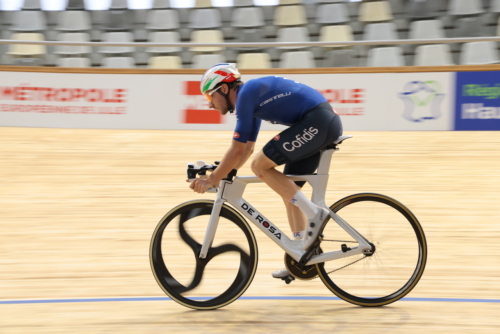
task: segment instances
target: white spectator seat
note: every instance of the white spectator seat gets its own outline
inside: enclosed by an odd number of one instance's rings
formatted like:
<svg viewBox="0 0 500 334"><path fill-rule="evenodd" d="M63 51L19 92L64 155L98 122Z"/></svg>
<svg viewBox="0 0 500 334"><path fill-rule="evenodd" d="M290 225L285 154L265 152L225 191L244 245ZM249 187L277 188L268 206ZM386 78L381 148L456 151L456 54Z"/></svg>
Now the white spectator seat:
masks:
<svg viewBox="0 0 500 334"><path fill-rule="evenodd" d="M499 13L500 11L500 0L491 0L490 5L489 11L495 13Z"/></svg>
<svg viewBox="0 0 500 334"><path fill-rule="evenodd" d="M158 57L153 57L149 58L148 64L148 68L161 69L181 69L182 67L182 61L180 57L178 56L160 56Z"/></svg>
<svg viewBox="0 0 500 334"><path fill-rule="evenodd" d="M233 6L236 7L250 7L254 6L254 4L253 0L233 0Z"/></svg>
<svg viewBox="0 0 500 334"><path fill-rule="evenodd" d="M449 45L445 44L437 44L433 45L426 45L418 46L415 51L415 66L443 66L454 65L453 63Z"/></svg>
<svg viewBox="0 0 500 334"><path fill-rule="evenodd" d="M152 7L153 10L166 9L170 8L170 0L154 0Z"/></svg>
<svg viewBox="0 0 500 334"><path fill-rule="evenodd" d="M220 54L204 54L200 55L197 55L193 56L192 60L192 64L191 68L196 69L206 69L211 67L219 63L225 63L226 61L224 56Z"/></svg>
<svg viewBox="0 0 500 334"><path fill-rule="evenodd" d="M104 33L102 40L103 42L114 43L129 43L133 42L133 37L132 33L126 32L112 32L108 33ZM122 46L123 47L107 46L102 46L99 50L100 53L111 54L117 54L130 53L134 51L134 47Z"/></svg>
<svg viewBox="0 0 500 334"><path fill-rule="evenodd" d="M245 54L239 54L236 61L237 65L237 68L244 69L254 69L267 68L271 68L271 59L269 53L247 53Z"/></svg>
<svg viewBox="0 0 500 334"><path fill-rule="evenodd" d="M365 40L397 40L398 36L395 24L391 22L389 23L376 23L368 24L365 28L363 38Z"/></svg>
<svg viewBox="0 0 500 334"><path fill-rule="evenodd" d="M179 20L177 11L173 10L151 10L147 16L147 22L145 28L149 30L174 30L180 28Z"/></svg>
<svg viewBox="0 0 500 334"><path fill-rule="evenodd" d="M77 57L79 58L74 57L76 58L59 58L56 62L56 66L59 67L65 67L84 68L91 67L91 62L89 58L83 58Z"/></svg>
<svg viewBox="0 0 500 334"><path fill-rule="evenodd" d="M150 33L148 38L149 42L156 43L180 43L180 37L178 31L156 31ZM162 54L178 52L182 51L181 47L148 47L145 52L152 53L157 53Z"/></svg>
<svg viewBox="0 0 500 334"><path fill-rule="evenodd" d="M69 32L73 32L88 31L92 29L90 16L89 12L85 11L63 11L58 14L56 30L59 30Z"/></svg>
<svg viewBox="0 0 500 334"><path fill-rule="evenodd" d="M223 35L220 30L196 30L191 33L191 43L224 43ZM194 52L217 52L222 50L225 48L218 46L211 47L192 47L190 50Z"/></svg>
<svg viewBox="0 0 500 334"><path fill-rule="evenodd" d="M232 21L231 26L238 28L250 28L264 26L264 15L261 7L243 7L241 8L236 8L233 13Z"/></svg>
<svg viewBox="0 0 500 334"><path fill-rule="evenodd" d="M195 3L194 7L197 8L207 8L212 7L212 5L211 0L196 0Z"/></svg>
<svg viewBox="0 0 500 334"><path fill-rule="evenodd" d="M40 0L24 0L24 3L21 9L24 11L29 10L41 10L41 5Z"/></svg>
<svg viewBox="0 0 500 334"><path fill-rule="evenodd" d="M321 28L320 32L319 41L324 42L330 41L334 42L341 41L352 41L353 37L352 28L348 25L335 25L333 26L325 26ZM334 48L339 47L343 47L346 45L335 45L333 46L329 46Z"/></svg>
<svg viewBox="0 0 500 334"><path fill-rule="evenodd" d="M276 43L291 42L309 42L310 40L308 33L308 29L304 27L290 27L286 28L282 28L278 30L277 34ZM298 49L305 48L305 46L278 46L277 49Z"/></svg>
<svg viewBox="0 0 500 334"><path fill-rule="evenodd" d="M281 55L279 66L281 68L312 68L316 67L314 57L312 51L295 51L293 52L286 52Z"/></svg>
<svg viewBox="0 0 500 334"><path fill-rule="evenodd" d="M303 6L299 5L293 5L289 6L278 6L275 11L274 16L274 25L279 26L290 26L303 25L307 24L306 12Z"/></svg>
<svg viewBox="0 0 500 334"><path fill-rule="evenodd" d="M112 10L124 10L128 9L128 5L127 0L112 0L111 4L109 9Z"/></svg>
<svg viewBox="0 0 500 334"><path fill-rule="evenodd" d="M349 17L348 8L345 3L335 3L331 4L327 4L321 5L317 7L316 18L316 23L323 24L336 24L349 22Z"/></svg>
<svg viewBox="0 0 500 334"><path fill-rule="evenodd" d="M374 2L363 2L360 4L359 15L359 21L364 22L375 22L388 21L393 19L390 4L388 1L376 1Z"/></svg>
<svg viewBox="0 0 500 334"><path fill-rule="evenodd" d="M219 10L214 8L208 8L204 9L191 9L189 16L189 22L188 27L192 29L209 29L218 28L222 26L221 17Z"/></svg>
<svg viewBox="0 0 500 334"><path fill-rule="evenodd" d="M442 38L446 38L441 20L423 20L421 21L415 21L410 24L409 39L425 39Z"/></svg>
<svg viewBox="0 0 500 334"><path fill-rule="evenodd" d="M481 0L450 0L448 7L448 14L452 16L463 15L472 15L479 14L484 12L483 6Z"/></svg>
<svg viewBox="0 0 500 334"><path fill-rule="evenodd" d="M19 32L30 32L43 31L47 29L45 17L43 11L17 11L13 13L12 21L13 23L9 30Z"/></svg>
<svg viewBox="0 0 500 334"><path fill-rule="evenodd" d="M6 53L13 56L21 57L26 56L32 57L37 56L43 56L46 52L46 47L43 45L36 45L28 44L30 45L16 44L9 44L9 51ZM43 34L37 33L15 33L9 38L12 40L38 41L44 41L45 39Z"/></svg>
<svg viewBox="0 0 500 334"><path fill-rule="evenodd" d="M79 46L63 45L59 45L55 47L54 54L72 55L76 55L91 54L91 46ZM84 42L89 42L90 38L89 34L85 33L60 33L57 37L58 41Z"/></svg>
<svg viewBox="0 0 500 334"><path fill-rule="evenodd" d="M492 64L499 63L499 57L497 48L495 42L489 41L483 42L477 42L465 43L462 45L460 57L460 65L469 65Z"/></svg>
<svg viewBox="0 0 500 334"><path fill-rule="evenodd" d="M382 47L380 48L374 48L369 50L368 55L367 66L372 67L385 67L404 66L405 64L403 53L401 47Z"/></svg>
<svg viewBox="0 0 500 334"><path fill-rule="evenodd" d="M131 57L108 57L103 59L101 65L105 68L135 68L135 59Z"/></svg>

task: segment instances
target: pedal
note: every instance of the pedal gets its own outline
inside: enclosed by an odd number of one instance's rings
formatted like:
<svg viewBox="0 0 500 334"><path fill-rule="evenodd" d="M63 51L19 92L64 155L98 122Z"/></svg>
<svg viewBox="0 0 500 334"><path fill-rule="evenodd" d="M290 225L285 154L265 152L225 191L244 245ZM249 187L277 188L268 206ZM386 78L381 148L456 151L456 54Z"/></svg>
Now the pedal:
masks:
<svg viewBox="0 0 500 334"><path fill-rule="evenodd" d="M290 275L287 276L280 279L284 281L285 281L286 284L290 284L294 279L295 281L295 277L294 277Z"/></svg>
<svg viewBox="0 0 500 334"><path fill-rule="evenodd" d="M299 263L301 266L305 266L306 264L315 253L317 249L318 249L323 238L323 234L319 234L315 241L314 242L308 250L302 256L299 261Z"/></svg>

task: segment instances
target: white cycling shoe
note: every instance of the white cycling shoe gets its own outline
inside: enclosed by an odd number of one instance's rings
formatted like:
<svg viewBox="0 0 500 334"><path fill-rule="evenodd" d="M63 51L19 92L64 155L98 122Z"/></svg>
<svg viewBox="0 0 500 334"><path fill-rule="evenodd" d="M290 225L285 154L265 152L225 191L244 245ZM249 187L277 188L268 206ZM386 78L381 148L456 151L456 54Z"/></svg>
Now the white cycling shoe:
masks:
<svg viewBox="0 0 500 334"><path fill-rule="evenodd" d="M308 250L314 242L330 217L330 211L324 208L319 208L319 211L315 217L307 223L305 235L302 240L302 244L301 246L303 250Z"/></svg>
<svg viewBox="0 0 500 334"><path fill-rule="evenodd" d="M285 267L284 269L275 271L272 273L272 277L274 278L281 279L285 278L291 275L287 269Z"/></svg>

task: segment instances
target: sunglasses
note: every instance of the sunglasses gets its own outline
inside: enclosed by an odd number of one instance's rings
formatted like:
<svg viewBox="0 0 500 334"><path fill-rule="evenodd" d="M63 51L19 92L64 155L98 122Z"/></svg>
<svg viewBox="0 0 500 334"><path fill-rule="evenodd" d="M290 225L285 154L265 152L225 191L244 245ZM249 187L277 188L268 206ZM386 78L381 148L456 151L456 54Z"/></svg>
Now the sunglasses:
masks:
<svg viewBox="0 0 500 334"><path fill-rule="evenodd" d="M206 92L204 95L208 102L212 102L213 98L213 93L214 93L222 87L222 85L217 88L209 92Z"/></svg>

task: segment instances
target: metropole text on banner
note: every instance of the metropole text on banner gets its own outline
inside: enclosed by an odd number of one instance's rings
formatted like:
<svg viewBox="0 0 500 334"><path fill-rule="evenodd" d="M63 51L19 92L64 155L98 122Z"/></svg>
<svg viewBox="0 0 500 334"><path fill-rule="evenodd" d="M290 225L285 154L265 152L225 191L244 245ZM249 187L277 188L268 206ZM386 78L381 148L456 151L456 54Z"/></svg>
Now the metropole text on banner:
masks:
<svg viewBox="0 0 500 334"><path fill-rule="evenodd" d="M176 84L180 81L180 77L166 78L162 76L142 74L89 74L67 73L2 72L0 79L0 126L72 128L118 129L157 129L176 128L178 123L177 110L173 109L165 95L171 98L178 93ZM165 91L173 92L170 97Z"/></svg>
<svg viewBox="0 0 500 334"><path fill-rule="evenodd" d="M455 122L455 130L500 130L500 72L458 72L456 82Z"/></svg>

